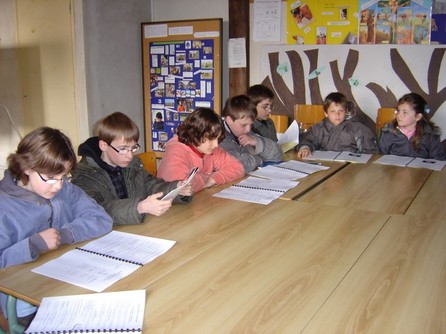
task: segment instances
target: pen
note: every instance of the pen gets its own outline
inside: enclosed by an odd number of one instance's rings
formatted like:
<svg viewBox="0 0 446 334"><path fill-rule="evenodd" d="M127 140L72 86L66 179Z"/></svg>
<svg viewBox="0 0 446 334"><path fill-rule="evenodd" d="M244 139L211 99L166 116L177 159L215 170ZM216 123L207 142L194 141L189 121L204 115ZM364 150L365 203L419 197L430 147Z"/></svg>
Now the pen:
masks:
<svg viewBox="0 0 446 334"><path fill-rule="evenodd" d="M428 160L422 160L423 163L429 163L433 164L437 162L436 161Z"/></svg>
<svg viewBox="0 0 446 334"><path fill-rule="evenodd" d="M357 154L349 153L349 156L360 157L361 157L361 154Z"/></svg>
<svg viewBox="0 0 446 334"><path fill-rule="evenodd" d="M313 162L307 162L308 164L315 165L321 165L321 163Z"/></svg>

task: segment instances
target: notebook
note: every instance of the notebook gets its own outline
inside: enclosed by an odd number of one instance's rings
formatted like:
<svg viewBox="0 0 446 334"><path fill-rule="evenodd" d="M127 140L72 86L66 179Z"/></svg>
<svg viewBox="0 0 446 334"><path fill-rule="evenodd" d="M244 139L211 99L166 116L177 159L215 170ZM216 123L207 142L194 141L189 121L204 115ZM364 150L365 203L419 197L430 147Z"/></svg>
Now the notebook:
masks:
<svg viewBox="0 0 446 334"><path fill-rule="evenodd" d="M144 316L146 290L134 290L132 291L126 291L53 297L47 297L43 298L36 315L32 321L25 334L30 334L51 333L55 334L70 333L142 333L142 329Z"/></svg>

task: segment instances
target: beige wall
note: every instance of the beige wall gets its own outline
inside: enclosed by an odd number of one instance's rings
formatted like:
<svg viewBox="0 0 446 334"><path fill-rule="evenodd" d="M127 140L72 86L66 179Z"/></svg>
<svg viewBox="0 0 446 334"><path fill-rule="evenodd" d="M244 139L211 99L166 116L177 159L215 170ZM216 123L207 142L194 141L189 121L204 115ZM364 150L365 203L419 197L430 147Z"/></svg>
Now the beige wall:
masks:
<svg viewBox="0 0 446 334"><path fill-rule="evenodd" d="M71 138L76 148L79 141L78 119L75 107L73 51L72 44L71 0L16 0L17 36L17 42L23 111L23 122L22 127L25 133L37 127L44 125L59 128Z"/></svg>

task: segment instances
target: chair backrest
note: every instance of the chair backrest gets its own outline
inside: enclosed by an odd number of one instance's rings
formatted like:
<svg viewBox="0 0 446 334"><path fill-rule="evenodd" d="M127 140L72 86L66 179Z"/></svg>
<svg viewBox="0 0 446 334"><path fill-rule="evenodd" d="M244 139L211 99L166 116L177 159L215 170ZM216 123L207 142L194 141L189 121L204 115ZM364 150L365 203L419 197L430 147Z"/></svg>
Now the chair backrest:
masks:
<svg viewBox="0 0 446 334"><path fill-rule="evenodd" d="M300 131L302 133L307 131L311 125L318 123L324 119L325 115L323 105L310 105L296 104L294 107L294 115L296 120L299 125Z"/></svg>
<svg viewBox="0 0 446 334"><path fill-rule="evenodd" d="M279 133L283 133L287 130L288 126L288 116L286 115L279 115L271 114L270 117L272 120L275 126L276 132Z"/></svg>
<svg viewBox="0 0 446 334"><path fill-rule="evenodd" d="M141 160L145 170L155 176L157 172L157 160L155 152L151 151L146 151L148 152L143 152L136 155L141 159Z"/></svg>
<svg viewBox="0 0 446 334"><path fill-rule="evenodd" d="M378 108L377 113L376 124L376 128L377 138L378 136L379 138L381 129L383 128L386 123L392 122L392 121L395 117L395 108Z"/></svg>
<svg viewBox="0 0 446 334"><path fill-rule="evenodd" d="M17 317L16 311L16 307L17 299L14 297L8 294L7 299L7 307L6 305L7 310L8 324L9 330L9 334L20 334L24 332L26 328L19 324Z"/></svg>

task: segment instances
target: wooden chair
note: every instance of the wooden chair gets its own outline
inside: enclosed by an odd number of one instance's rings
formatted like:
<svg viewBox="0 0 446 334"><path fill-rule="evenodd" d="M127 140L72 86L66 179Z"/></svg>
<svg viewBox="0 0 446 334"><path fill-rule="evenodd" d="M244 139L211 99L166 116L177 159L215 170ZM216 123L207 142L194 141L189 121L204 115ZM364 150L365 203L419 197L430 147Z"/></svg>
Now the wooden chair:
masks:
<svg viewBox="0 0 446 334"><path fill-rule="evenodd" d="M376 134L378 139L380 136L381 130L384 126L387 123L392 122L395 117L396 112L394 108L389 108L385 107L387 108L378 108L377 112L376 125Z"/></svg>
<svg viewBox="0 0 446 334"><path fill-rule="evenodd" d="M297 122L299 124L300 132L303 133L307 131L311 125L318 123L324 119L325 115L323 105L308 105L296 104L294 107L294 115Z"/></svg>
<svg viewBox="0 0 446 334"><path fill-rule="evenodd" d="M146 151L148 152L143 152L136 155L141 159L141 160L145 170L155 176L157 172L157 160L155 152L151 151Z"/></svg>
<svg viewBox="0 0 446 334"><path fill-rule="evenodd" d="M271 114L270 117L272 120L275 126L275 128L277 133L283 133L287 130L288 126L288 116L286 115L275 115Z"/></svg>

